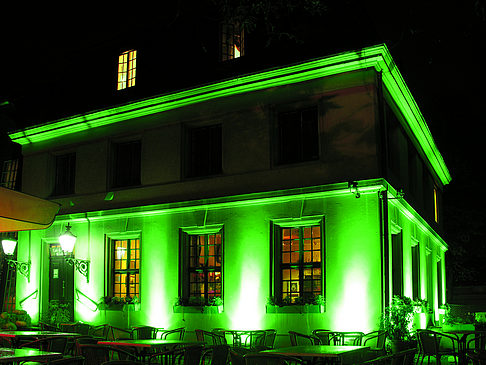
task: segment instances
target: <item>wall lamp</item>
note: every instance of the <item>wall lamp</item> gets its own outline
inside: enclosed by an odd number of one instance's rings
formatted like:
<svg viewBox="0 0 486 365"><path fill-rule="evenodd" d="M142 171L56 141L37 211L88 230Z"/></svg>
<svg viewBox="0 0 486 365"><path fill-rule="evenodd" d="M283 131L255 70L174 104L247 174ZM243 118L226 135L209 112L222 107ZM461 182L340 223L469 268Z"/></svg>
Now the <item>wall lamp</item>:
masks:
<svg viewBox="0 0 486 365"><path fill-rule="evenodd" d="M360 193L358 189L358 182L354 181L350 182L348 182L348 187L350 191L355 197L356 198L360 198Z"/></svg>
<svg viewBox="0 0 486 365"><path fill-rule="evenodd" d="M6 259L7 264L12 268L17 270L21 274L26 277L30 283L30 273L31 261L25 262L14 260L12 258L17 244L17 240L10 238L3 238L2 243L3 251L7 258Z"/></svg>
<svg viewBox="0 0 486 365"><path fill-rule="evenodd" d="M68 222L66 230L63 234L59 236L59 241L61 248L64 253L72 254L76 241L76 237L71 231L71 227ZM67 263L75 267L76 270L85 277L87 282L89 282L89 272L90 260L85 260L77 259L73 257L68 257L64 256Z"/></svg>

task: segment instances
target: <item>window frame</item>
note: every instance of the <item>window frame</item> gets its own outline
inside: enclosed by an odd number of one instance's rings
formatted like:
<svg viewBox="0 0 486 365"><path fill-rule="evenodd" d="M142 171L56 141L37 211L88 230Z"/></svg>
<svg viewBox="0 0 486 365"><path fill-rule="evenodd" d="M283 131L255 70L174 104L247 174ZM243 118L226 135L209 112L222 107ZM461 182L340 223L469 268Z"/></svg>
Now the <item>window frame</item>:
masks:
<svg viewBox="0 0 486 365"><path fill-rule="evenodd" d="M325 260L325 221L324 216L311 216L297 219L275 219L271 221L271 230L272 234L271 241L271 263L270 263L272 275L271 274L270 296L277 305L282 306L289 306L307 304L312 304L303 296L304 290L302 283L303 278L300 274L305 268L312 267L312 262L308 264L301 262L297 265L292 266L299 266L299 298L296 302L290 303L283 299L282 259L281 240L281 235L282 229L291 228L302 228L316 226L320 226L320 234L321 246L320 250L321 256L320 266L321 272L321 286L320 295L325 298L326 289L325 284L325 275L326 271ZM305 250L299 250L299 256L301 253ZM302 236L299 241L302 241Z"/></svg>
<svg viewBox="0 0 486 365"><path fill-rule="evenodd" d="M141 185L142 159L142 142L140 138L136 139L122 140L112 141L111 146L111 165L110 188L124 188L133 187ZM127 146L130 145L137 145L137 151L132 149L127 154L130 158L130 167L125 158L123 160L120 155L120 150L123 146ZM129 176L129 178L124 179L122 176ZM133 155L135 151L137 156ZM122 170L118 169L121 167Z"/></svg>
<svg viewBox="0 0 486 365"><path fill-rule="evenodd" d="M135 87L136 83L137 56L137 49L130 49L119 53L117 67L118 65L117 74L117 91L121 91Z"/></svg>
<svg viewBox="0 0 486 365"><path fill-rule="evenodd" d="M219 267L221 291L219 298L223 301L224 295L224 226L220 224L201 227L186 227L180 228L179 249L179 304L185 306L204 306L211 305L211 299L208 294L207 281L207 277L205 277L204 288L204 299L196 299L202 297L191 297L191 293L190 284L191 286L190 276L191 272L197 271L197 269L192 270L190 263L190 246L189 241L192 236L205 236L221 234L220 261L220 266L208 266L201 269L206 274ZM215 295L211 298L216 298L219 296Z"/></svg>
<svg viewBox="0 0 486 365"><path fill-rule="evenodd" d="M114 288L116 271L122 272L123 270L119 270L115 269L115 258L116 254L115 249L115 243L118 241L123 241L138 240L139 262L138 269L129 269L125 270L138 275L138 292L133 295L130 295L129 285L128 281L130 277L127 277L125 285L126 285L126 294L127 292L132 299L136 295L140 302L142 291L142 239L140 231L130 231L132 232L120 233L113 233L105 236L105 268L108 268L105 271L105 289L104 287L105 296L111 297L115 296L115 292Z"/></svg>
<svg viewBox="0 0 486 365"><path fill-rule="evenodd" d="M220 60L223 62L239 59L245 55L245 36L244 27L239 24L240 23L234 22L225 21L220 24ZM239 54L238 56L235 56L235 50L238 44L240 45Z"/></svg>
<svg viewBox="0 0 486 365"><path fill-rule="evenodd" d="M59 196L70 195L75 194L76 174L76 163L77 157L76 152L67 152L54 155L54 181L53 185L52 196ZM68 165L61 165L62 162Z"/></svg>
<svg viewBox="0 0 486 365"><path fill-rule="evenodd" d="M219 122L214 123L191 125L186 125L184 129L185 143L183 144L184 148L184 177L189 179L194 178L203 178L203 177L219 175L223 173L223 123ZM204 144L195 140L203 137L200 135L197 139L195 133L209 133L205 138L210 138L210 141L215 141L217 137L217 144L210 142L211 149L206 151L199 148ZM205 156L205 161L195 161L196 157L200 160Z"/></svg>

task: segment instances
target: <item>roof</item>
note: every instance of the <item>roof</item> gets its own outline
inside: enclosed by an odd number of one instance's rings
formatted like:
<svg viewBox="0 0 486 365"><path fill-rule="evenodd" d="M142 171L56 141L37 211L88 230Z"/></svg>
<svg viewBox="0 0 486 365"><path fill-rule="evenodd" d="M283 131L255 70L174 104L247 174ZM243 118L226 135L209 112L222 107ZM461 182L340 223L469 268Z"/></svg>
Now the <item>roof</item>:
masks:
<svg viewBox="0 0 486 365"><path fill-rule="evenodd" d="M439 151L421 112L395 64L387 47L383 44L337 54L293 65L263 71L209 84L133 102L126 104L82 114L40 125L30 127L17 131L9 133L11 140L23 146L47 141L63 136L103 126L121 123L127 120L170 110L207 101L265 89L271 87L289 85L346 72L372 68L381 73L384 85L402 113L409 129L420 145L425 155L443 185L450 183L451 176Z"/></svg>

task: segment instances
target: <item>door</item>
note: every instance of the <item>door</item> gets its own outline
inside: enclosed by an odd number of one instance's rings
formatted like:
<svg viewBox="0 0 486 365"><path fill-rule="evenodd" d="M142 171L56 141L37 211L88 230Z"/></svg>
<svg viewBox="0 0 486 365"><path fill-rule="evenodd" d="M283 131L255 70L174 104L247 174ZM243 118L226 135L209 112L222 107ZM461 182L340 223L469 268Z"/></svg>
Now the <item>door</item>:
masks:
<svg viewBox="0 0 486 365"><path fill-rule="evenodd" d="M50 244L49 285L49 303L54 302L68 309L69 315L69 322L74 320L73 312L74 314L74 266L67 263L65 257L74 257L70 254L65 255L61 249L59 244Z"/></svg>

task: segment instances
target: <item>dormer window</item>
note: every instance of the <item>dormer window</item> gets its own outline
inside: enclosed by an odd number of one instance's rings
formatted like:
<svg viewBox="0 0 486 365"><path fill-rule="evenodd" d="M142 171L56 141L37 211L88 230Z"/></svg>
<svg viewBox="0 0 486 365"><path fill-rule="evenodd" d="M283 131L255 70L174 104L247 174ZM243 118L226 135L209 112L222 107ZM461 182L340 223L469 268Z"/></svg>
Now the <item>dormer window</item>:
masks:
<svg viewBox="0 0 486 365"><path fill-rule="evenodd" d="M223 23L221 27L221 57L222 61L225 61L238 58L244 56L244 34L243 27L236 23Z"/></svg>
<svg viewBox="0 0 486 365"><path fill-rule="evenodd" d="M118 66L118 73L117 90L121 90L135 86L136 70L136 66L137 50L130 50L124 52L119 55Z"/></svg>

